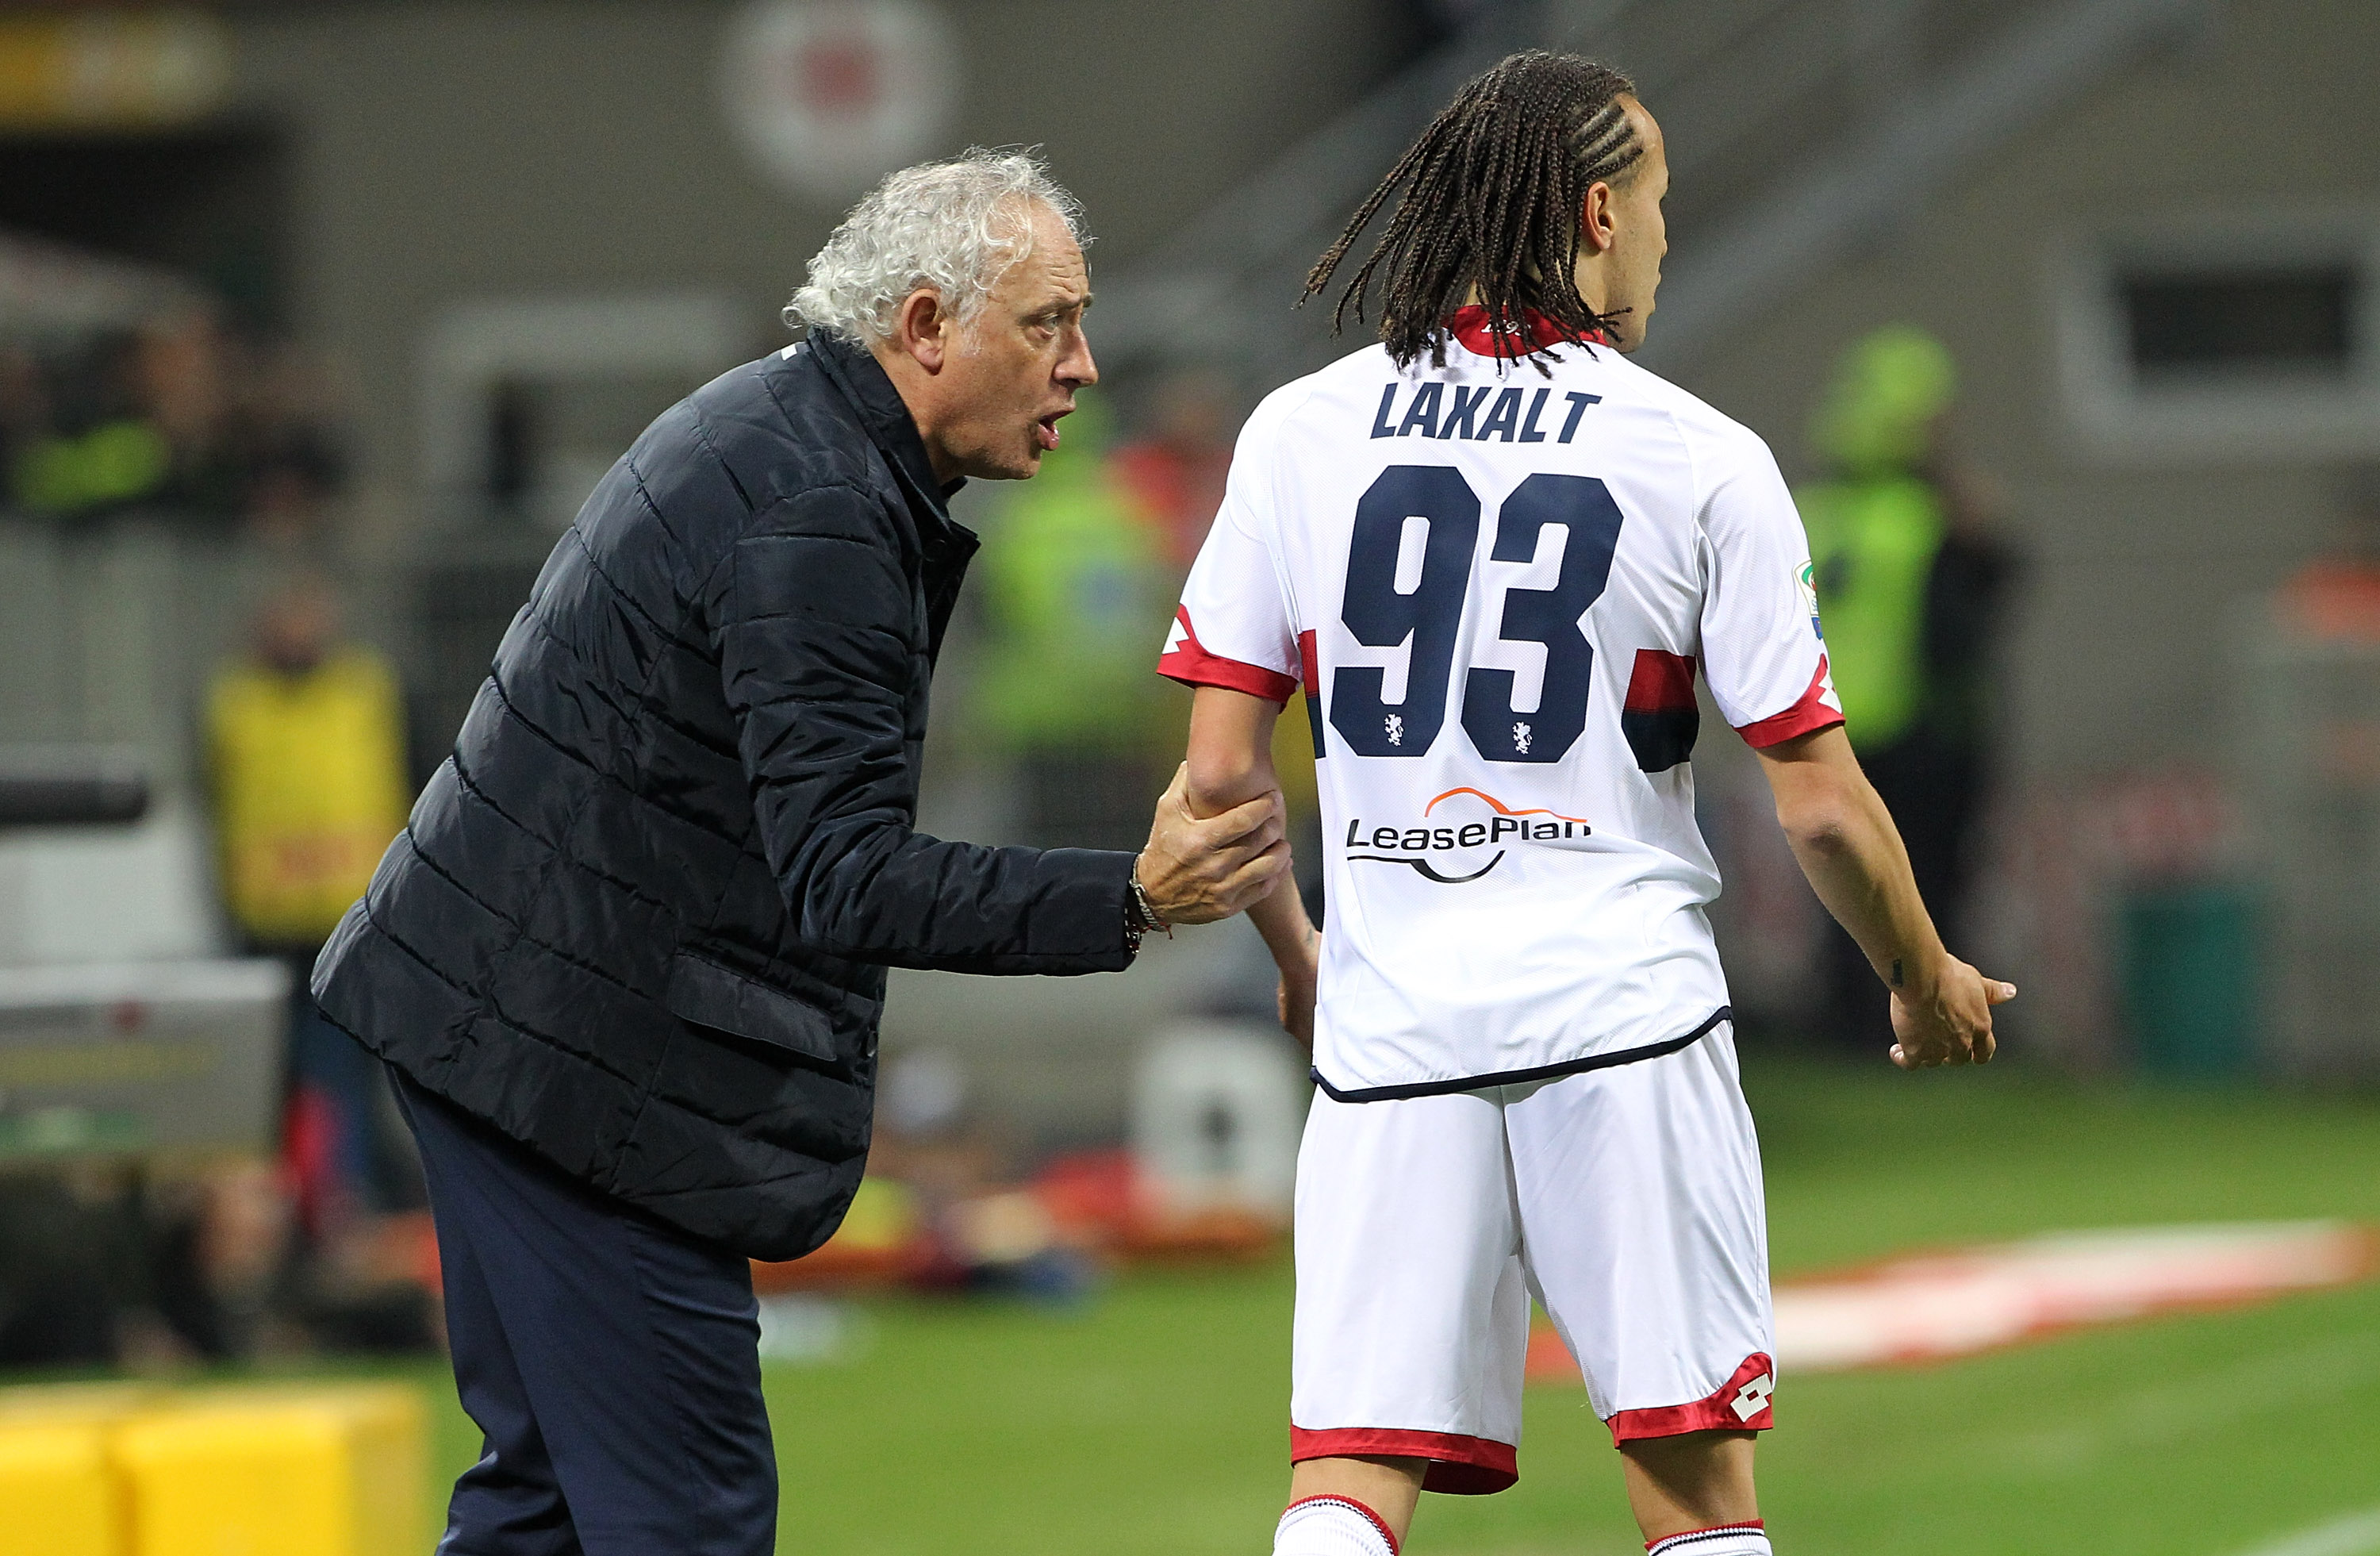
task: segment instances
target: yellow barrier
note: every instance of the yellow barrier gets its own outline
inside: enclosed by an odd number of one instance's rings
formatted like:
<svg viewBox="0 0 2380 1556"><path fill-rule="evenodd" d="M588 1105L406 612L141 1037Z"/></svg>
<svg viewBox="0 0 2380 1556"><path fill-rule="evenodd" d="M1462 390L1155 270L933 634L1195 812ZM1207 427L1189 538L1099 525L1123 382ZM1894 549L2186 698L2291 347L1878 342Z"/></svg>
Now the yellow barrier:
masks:
<svg viewBox="0 0 2380 1556"><path fill-rule="evenodd" d="M126 1533L119 1492L109 1466L105 1427L92 1421L44 1423L0 1420L0 1551L15 1556L124 1556Z"/></svg>
<svg viewBox="0 0 2380 1556"><path fill-rule="evenodd" d="M415 1556L425 1546L420 1525L426 1492L427 1411L418 1392L397 1384L202 1388L173 1393L115 1388L0 1390L0 1556Z"/></svg>
<svg viewBox="0 0 2380 1556"><path fill-rule="evenodd" d="M22 1387L0 1390L0 1556L129 1556L129 1508L109 1451L113 1427L164 1397L149 1385L107 1383Z"/></svg>

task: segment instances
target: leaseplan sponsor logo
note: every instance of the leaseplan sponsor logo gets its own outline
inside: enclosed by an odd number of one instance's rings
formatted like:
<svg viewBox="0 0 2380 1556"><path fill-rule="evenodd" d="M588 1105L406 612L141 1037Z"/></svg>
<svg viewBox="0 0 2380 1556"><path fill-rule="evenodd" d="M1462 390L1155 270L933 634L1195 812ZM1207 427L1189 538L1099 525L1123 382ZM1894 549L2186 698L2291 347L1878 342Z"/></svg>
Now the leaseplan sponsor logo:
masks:
<svg viewBox="0 0 2380 1556"><path fill-rule="evenodd" d="M1431 819L1440 805L1453 802L1444 824L1403 827L1366 823L1361 818L1351 819L1344 842L1350 862L1378 862L1406 865L1428 880L1442 884L1463 884L1481 879L1500 864L1514 843L1550 843L1592 835L1586 821L1542 808L1516 809L1479 789L1465 786L1450 790L1431 799L1424 808L1424 819ZM1471 820L1455 821L1472 800L1487 807L1487 812ZM1479 850L1496 849L1485 864L1464 871Z"/></svg>

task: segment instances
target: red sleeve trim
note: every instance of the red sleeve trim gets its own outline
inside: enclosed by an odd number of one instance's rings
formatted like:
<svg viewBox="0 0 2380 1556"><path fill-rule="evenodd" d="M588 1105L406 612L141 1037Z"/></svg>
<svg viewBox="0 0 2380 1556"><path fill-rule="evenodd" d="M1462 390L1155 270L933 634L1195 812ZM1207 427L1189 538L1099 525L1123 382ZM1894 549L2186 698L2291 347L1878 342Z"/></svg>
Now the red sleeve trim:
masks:
<svg viewBox="0 0 2380 1556"><path fill-rule="evenodd" d="M1824 700L1829 671L1828 657L1822 653L1809 687L1795 703L1781 712L1738 728L1738 733L1750 748L1764 748L1798 736L1846 723L1842 712Z"/></svg>
<svg viewBox="0 0 2380 1556"><path fill-rule="evenodd" d="M1616 1444L1634 1440L1672 1436L1706 1430L1758 1431L1771 1429L1774 1424L1770 1402L1775 1384L1773 1360L1766 1354L1755 1354L1745 1360L1724 1385L1705 1399L1683 1404L1618 1412L1607 1421Z"/></svg>
<svg viewBox="0 0 2380 1556"><path fill-rule="evenodd" d="M1390 1528L1373 1509L1354 1498L1336 1493L1325 1493L1297 1499L1289 1503L1285 1513L1315 1502L1324 1502L1342 1506L1357 1513L1369 1522L1380 1535L1391 1556L1399 1556L1400 1543Z"/></svg>
<svg viewBox="0 0 2380 1556"><path fill-rule="evenodd" d="M1297 677L1213 654L1200 645L1185 608L1177 608L1178 638L1171 643L1159 661L1158 674L1190 687L1209 686L1231 689L1285 704L1299 687Z"/></svg>
<svg viewBox="0 0 2380 1556"><path fill-rule="evenodd" d="M1437 1493L1475 1495L1500 1492L1518 1481L1516 1446L1466 1435L1390 1428L1354 1428L1309 1430L1292 1426L1292 1462L1325 1457L1370 1455L1429 1459L1423 1489Z"/></svg>

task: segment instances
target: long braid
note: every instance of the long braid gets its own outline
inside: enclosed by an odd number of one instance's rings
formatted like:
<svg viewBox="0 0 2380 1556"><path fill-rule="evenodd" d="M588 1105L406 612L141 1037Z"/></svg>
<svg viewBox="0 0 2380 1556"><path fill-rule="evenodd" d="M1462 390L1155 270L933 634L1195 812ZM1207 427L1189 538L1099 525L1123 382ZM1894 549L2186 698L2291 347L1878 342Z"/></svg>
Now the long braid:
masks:
<svg viewBox="0 0 2380 1556"><path fill-rule="evenodd" d="M1439 182L1439 166L1450 154L1457 133L1444 114L1408 150L1357 212L1352 222L1310 274L1304 296L1311 297L1322 291L1358 235L1368 225L1398 184L1410 178L1418 186L1435 186ZM1390 219L1389 234L1366 260L1333 310L1333 332L1338 333L1352 304L1357 323L1365 322L1364 305L1375 273L1385 256L1396 255L1390 289L1397 290L1398 272L1427 261L1409 241L1391 244L1390 238L1407 237L1418 216L1402 202Z"/></svg>
<svg viewBox="0 0 2380 1556"><path fill-rule="evenodd" d="M1363 324L1376 283L1379 290L1378 334L1401 366L1427 353L1442 366L1448 315L1473 298L1486 309L1499 356L1517 356L1531 310L1571 335L1606 331L1618 315L1598 315L1578 293L1574 274L1581 213L1590 186L1621 179L1645 154L1620 98L1634 89L1621 73L1579 57L1530 50L1509 56L1465 85L1398 160L1310 272L1301 300L1325 292L1357 239L1396 191L1403 190L1377 244L1342 290L1331 314L1336 334L1351 312Z"/></svg>

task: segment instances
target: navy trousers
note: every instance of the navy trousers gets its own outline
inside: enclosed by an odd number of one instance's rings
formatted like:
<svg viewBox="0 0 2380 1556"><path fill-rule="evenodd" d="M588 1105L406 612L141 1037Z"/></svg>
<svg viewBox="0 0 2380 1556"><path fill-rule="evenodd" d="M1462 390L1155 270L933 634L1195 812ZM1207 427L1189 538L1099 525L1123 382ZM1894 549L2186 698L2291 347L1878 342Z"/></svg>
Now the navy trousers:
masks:
<svg viewBox="0 0 2380 1556"><path fill-rule="evenodd" d="M747 1261L598 1193L392 1070L400 1105L419 1144L442 1258L448 1332L461 1404L485 1435L483 1456L456 1481L440 1556L771 1556L779 1488L758 1361L758 1313Z"/></svg>

